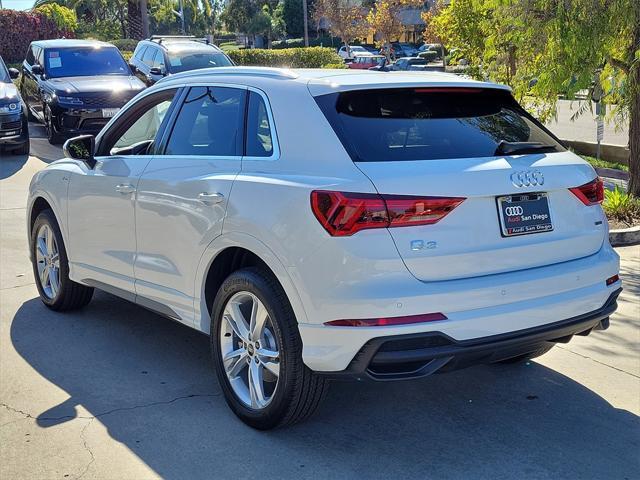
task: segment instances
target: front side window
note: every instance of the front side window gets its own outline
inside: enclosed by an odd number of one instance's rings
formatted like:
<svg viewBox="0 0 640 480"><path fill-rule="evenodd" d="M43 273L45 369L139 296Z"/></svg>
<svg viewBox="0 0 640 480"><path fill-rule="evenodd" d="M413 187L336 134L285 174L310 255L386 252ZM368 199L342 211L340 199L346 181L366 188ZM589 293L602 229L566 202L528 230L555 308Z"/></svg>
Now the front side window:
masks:
<svg viewBox="0 0 640 480"><path fill-rule="evenodd" d="M175 123L165 151L165 155L240 156L242 148L245 90L223 87L192 87L189 92L182 106Z"/></svg>
<svg viewBox="0 0 640 480"><path fill-rule="evenodd" d="M131 116L127 116L122 120L126 125L109 140L108 155L142 155L150 153L152 144L156 141L157 135L164 120L177 90L168 90L154 95L153 99L148 99L142 100L146 104L138 110L134 104Z"/></svg>
<svg viewBox="0 0 640 480"><path fill-rule="evenodd" d="M164 55L162 51L161 50L157 50L156 54L153 61L153 65L151 66L158 68L164 68Z"/></svg>
<svg viewBox="0 0 640 480"><path fill-rule="evenodd" d="M246 156L253 157L270 157L273 153L273 143L270 123L265 103L261 96L254 92L250 92L247 119L246 152Z"/></svg>
<svg viewBox="0 0 640 480"><path fill-rule="evenodd" d="M142 58L143 63L144 63L149 66L152 66L154 57L156 53L156 49L152 47L147 47L144 54Z"/></svg>
<svg viewBox="0 0 640 480"><path fill-rule="evenodd" d="M83 76L116 75L129 75L131 71L117 48L113 47L100 48L86 47L81 48L72 48L48 49L45 53L45 69L48 75L53 78L60 77Z"/></svg>
<svg viewBox="0 0 640 480"><path fill-rule="evenodd" d="M400 161L489 157L498 155L500 142L534 142L546 146L548 151L563 151L563 147L545 128L522 108L508 92L496 89L470 88L401 88L352 91L318 96L316 100L329 122L354 161Z"/></svg>
<svg viewBox="0 0 640 480"><path fill-rule="evenodd" d="M35 46L30 46L27 53L26 59L26 63L31 66L33 66L35 62L35 56L34 52Z"/></svg>
<svg viewBox="0 0 640 480"><path fill-rule="evenodd" d="M10 77L9 73L1 57L0 58L0 83L11 83L12 81Z"/></svg>

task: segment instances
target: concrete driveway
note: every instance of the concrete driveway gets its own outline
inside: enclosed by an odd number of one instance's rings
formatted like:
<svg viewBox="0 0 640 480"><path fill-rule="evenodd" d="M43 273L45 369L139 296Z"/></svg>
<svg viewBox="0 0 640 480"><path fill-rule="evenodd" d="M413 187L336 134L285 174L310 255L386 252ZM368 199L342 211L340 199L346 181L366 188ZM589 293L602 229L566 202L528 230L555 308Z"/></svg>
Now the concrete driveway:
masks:
<svg viewBox="0 0 640 480"><path fill-rule="evenodd" d="M41 139L35 139L31 158L2 157L0 168L0 479L90 479L319 478L437 478L640 479L640 259L640 247L621 248L625 289L608 331L578 338L525 365L483 366L412 382L382 384L336 383L316 415L304 424L273 432L259 433L238 422L227 407L209 363L208 338L111 295L98 292L87 309L66 315L49 312L38 300L26 249L25 206L27 186L32 174L61 153Z"/></svg>

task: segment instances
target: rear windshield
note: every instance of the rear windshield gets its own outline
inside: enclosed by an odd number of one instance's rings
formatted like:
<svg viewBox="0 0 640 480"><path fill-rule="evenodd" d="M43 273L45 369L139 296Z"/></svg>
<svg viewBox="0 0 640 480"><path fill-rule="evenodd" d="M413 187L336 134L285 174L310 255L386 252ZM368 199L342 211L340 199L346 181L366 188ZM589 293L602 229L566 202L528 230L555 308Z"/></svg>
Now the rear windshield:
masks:
<svg viewBox="0 0 640 480"><path fill-rule="evenodd" d="M404 88L349 91L316 97L316 101L353 160L365 162L386 161L404 161L495 156L500 142L538 142L551 147L545 151L564 150L555 137L521 107L508 92L495 89L453 88Z"/></svg>
<svg viewBox="0 0 640 480"><path fill-rule="evenodd" d="M45 69L48 76L53 77L91 76L108 75L130 75L130 69L117 48L113 47L101 47L99 48L87 47L75 48L50 49L45 51Z"/></svg>
<svg viewBox="0 0 640 480"><path fill-rule="evenodd" d="M170 51L169 56L170 71L174 73L191 70L213 67L231 66L232 64L226 55L222 53L210 52L181 52L171 53Z"/></svg>

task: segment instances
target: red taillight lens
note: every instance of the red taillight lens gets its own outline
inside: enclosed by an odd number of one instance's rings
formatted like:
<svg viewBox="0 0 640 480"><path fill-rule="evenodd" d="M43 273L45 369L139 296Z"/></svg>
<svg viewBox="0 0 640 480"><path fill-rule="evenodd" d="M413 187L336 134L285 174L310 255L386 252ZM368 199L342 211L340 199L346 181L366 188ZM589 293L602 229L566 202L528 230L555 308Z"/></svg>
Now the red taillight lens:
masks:
<svg viewBox="0 0 640 480"><path fill-rule="evenodd" d="M391 227L434 224L446 216L452 210L465 200L462 198L424 197L397 196L382 196L386 204Z"/></svg>
<svg viewBox="0 0 640 480"><path fill-rule="evenodd" d="M345 319L326 322L324 325L333 326L361 327L403 325L436 321L447 320L446 316L439 312L432 313L407 316L382 318L362 319Z"/></svg>
<svg viewBox="0 0 640 480"><path fill-rule="evenodd" d="M571 188L570 191L580 199L582 203L588 206L602 203L604 199L604 183L601 178L597 177L596 179L588 183L578 187Z"/></svg>
<svg viewBox="0 0 640 480"><path fill-rule="evenodd" d="M606 279L606 286L609 286L619 281L619 275L617 274L613 276Z"/></svg>
<svg viewBox="0 0 640 480"><path fill-rule="evenodd" d="M388 195L327 191L312 191L311 196L311 204L314 215L331 236L350 236L363 229L411 226L434 224L443 218L458 205L463 202L465 198L451 197L423 197Z"/></svg>

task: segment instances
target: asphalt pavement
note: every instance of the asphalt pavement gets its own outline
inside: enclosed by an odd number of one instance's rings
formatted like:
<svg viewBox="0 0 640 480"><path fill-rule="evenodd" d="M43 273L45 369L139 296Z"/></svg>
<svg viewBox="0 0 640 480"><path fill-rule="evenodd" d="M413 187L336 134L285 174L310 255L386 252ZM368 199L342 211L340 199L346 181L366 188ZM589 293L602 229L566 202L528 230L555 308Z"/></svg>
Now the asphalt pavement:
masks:
<svg viewBox="0 0 640 480"><path fill-rule="evenodd" d="M235 418L226 405L210 364L207 336L99 291L86 309L62 315L47 310L37 297L26 245L25 206L28 182L33 174L62 153L43 139L34 139L31 158L2 156L0 163L0 479L116 479L120 480L242 478L281 479L327 478L550 479L639 479L640 471L640 246L621 248L624 290L610 329L555 347L549 354L523 365L481 366L415 381L395 383L335 383L316 415L301 425L270 432L255 432Z"/></svg>

